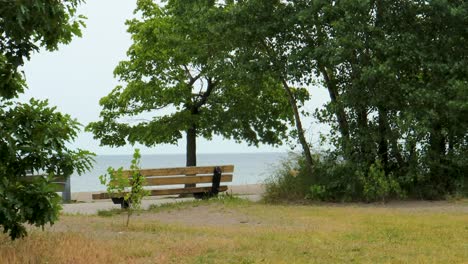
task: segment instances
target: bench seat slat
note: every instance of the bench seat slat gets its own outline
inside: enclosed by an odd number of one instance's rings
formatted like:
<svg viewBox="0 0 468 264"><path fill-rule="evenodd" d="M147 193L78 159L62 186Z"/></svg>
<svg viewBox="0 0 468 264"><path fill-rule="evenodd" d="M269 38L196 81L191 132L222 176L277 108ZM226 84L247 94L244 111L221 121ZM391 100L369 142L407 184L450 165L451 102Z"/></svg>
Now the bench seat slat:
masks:
<svg viewBox="0 0 468 264"><path fill-rule="evenodd" d="M146 182L145 186L171 185L180 184L187 184L208 183L212 183L213 180L213 176L174 176L176 177L173 176L169 177L164 177L146 178ZM233 178L233 174L223 174L221 177L221 182L231 182Z"/></svg>
<svg viewBox="0 0 468 264"><path fill-rule="evenodd" d="M195 187L187 188L171 189L151 190L151 195L154 196L163 195L182 194L186 194L202 192L210 192L212 188L211 186L207 187ZM220 186L218 190L221 192L227 191L228 187L226 186Z"/></svg>
<svg viewBox="0 0 468 264"><path fill-rule="evenodd" d="M217 166L201 166L199 167L184 167L172 168L150 169L144 169L140 170L141 175L146 177L151 176L165 176L186 175L209 174L213 174L214 168ZM225 165L220 167L223 173L230 173L234 172L234 165ZM130 177L133 171L129 170L124 170L122 174L126 177Z"/></svg>
<svg viewBox="0 0 468 264"><path fill-rule="evenodd" d="M196 187L184 188L164 189L150 190L150 196L168 195L179 194L199 193L203 192L207 192L211 191L211 186L207 187ZM100 193L98 194L93 194L92 197L94 199L109 199L112 197L107 193ZM220 192L227 191L228 187L226 186L220 186L219 189Z"/></svg>

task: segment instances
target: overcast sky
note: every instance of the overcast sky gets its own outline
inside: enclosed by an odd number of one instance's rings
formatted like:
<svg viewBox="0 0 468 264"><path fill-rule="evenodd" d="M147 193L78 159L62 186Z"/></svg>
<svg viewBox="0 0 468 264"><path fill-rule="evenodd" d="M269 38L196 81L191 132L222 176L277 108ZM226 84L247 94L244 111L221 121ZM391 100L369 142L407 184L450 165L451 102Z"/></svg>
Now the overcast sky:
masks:
<svg viewBox="0 0 468 264"><path fill-rule="evenodd" d="M74 39L71 44L60 47L59 51L53 53L42 51L34 55L24 68L29 90L19 99L27 100L31 97L42 99L48 99L51 105L57 106L60 111L69 114L85 125L92 121L98 120L100 109L98 102L100 98L108 94L118 83L113 74L113 70L118 62L126 58L126 51L131 44L130 36L126 31L125 21L133 16L133 11L136 5L135 1L127 0L90 0L79 8L80 13L88 18L86 22L87 26L83 31L83 37ZM274 148L269 146L251 147L220 138L215 138L211 141L198 138L198 153L229 153L285 151L290 150L289 146ZM100 146L98 141L94 140L89 133L81 132L72 146L92 151L98 154L131 154L134 147L130 146L115 148ZM185 153L185 143L182 139L178 145L161 145L150 148L138 146L144 154L152 154ZM311 89L312 99L306 106L306 110L313 111L316 107L320 107L328 99L327 92L323 89ZM308 137L313 143L317 143L317 133L321 130L307 119L304 125L307 130Z"/></svg>

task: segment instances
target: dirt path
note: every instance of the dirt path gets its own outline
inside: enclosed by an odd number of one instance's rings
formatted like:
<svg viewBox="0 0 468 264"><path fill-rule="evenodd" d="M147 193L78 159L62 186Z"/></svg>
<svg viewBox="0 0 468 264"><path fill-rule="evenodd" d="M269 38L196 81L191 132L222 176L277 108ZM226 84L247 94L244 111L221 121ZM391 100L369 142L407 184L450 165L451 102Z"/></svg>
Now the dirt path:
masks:
<svg viewBox="0 0 468 264"><path fill-rule="evenodd" d="M392 201L384 204L380 203L318 203L313 205L319 206L340 207L378 208L383 209L394 209L399 211L412 212L453 212L468 213L468 199L457 201ZM72 194L72 199L77 200L79 203L69 204L64 204L62 212L66 214L73 214L94 215L100 210L107 210L121 207L108 200L103 200L91 201L91 193L87 193L76 193ZM264 186L256 183L251 185L229 186L228 193L253 201L259 201L264 191ZM145 209L152 205L158 204L173 203L193 200L193 198L181 198L169 197L149 197L143 201L142 206Z"/></svg>
<svg viewBox="0 0 468 264"><path fill-rule="evenodd" d="M100 210L108 210L118 208L121 206L113 204L110 200L99 200L93 201L91 198L93 192L72 193L72 200L76 200L77 203L63 205L63 213L68 214L76 214L91 215L96 214ZM252 184L248 185L229 186L228 193L234 195L240 196L251 201L258 201L261 199L261 195L264 191L263 185L259 184ZM193 200L193 198L178 198L174 196L168 196L166 197L148 197L143 200L142 205L143 209L147 209L150 205L158 204L173 203Z"/></svg>
<svg viewBox="0 0 468 264"><path fill-rule="evenodd" d="M62 206L63 208L62 213L67 214L73 214L92 215L97 214L98 211L103 210L117 209L120 208L120 205L113 204L110 200L102 200L95 202L87 202L68 204L63 204ZM158 205L170 203L174 203L194 200L194 198L188 198L166 197L160 198L154 198L146 199L142 201L142 209L148 209L152 205ZM239 197L247 199L253 201L258 201L261 199L261 195L252 194L248 195L239 195Z"/></svg>

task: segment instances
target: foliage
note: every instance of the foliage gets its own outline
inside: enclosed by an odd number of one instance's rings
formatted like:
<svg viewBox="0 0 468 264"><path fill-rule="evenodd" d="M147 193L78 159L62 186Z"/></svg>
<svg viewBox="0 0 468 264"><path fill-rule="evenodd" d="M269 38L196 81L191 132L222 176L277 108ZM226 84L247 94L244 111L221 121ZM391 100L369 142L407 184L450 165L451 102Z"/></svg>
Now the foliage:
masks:
<svg viewBox="0 0 468 264"><path fill-rule="evenodd" d="M285 160L282 164L276 171L274 176L266 180L266 188L264 200L268 202L291 201L298 201L306 199L314 200L339 202L344 201L365 201L369 202L380 201L385 202L389 199L400 199L406 196L399 183L390 175L386 175L380 162L378 160L367 169L358 167L354 164L344 161L338 163L331 153L314 154L313 173L316 177L312 180L308 175L303 157L299 156L292 156Z"/></svg>
<svg viewBox="0 0 468 264"><path fill-rule="evenodd" d="M45 0L31 0L27 1L2 1L0 8L0 52L0 98L9 98L16 97L19 93L23 92L26 87L24 79L19 69L24 63L24 59L29 59L32 52L38 52L41 46L50 51L57 49L60 43L67 44L70 42L73 36L81 36L80 27L84 27L84 17L76 14L76 8L83 0L67 0L63 1Z"/></svg>
<svg viewBox="0 0 468 264"><path fill-rule="evenodd" d="M459 192L468 174L467 138L468 124L466 120L468 74L466 64L468 60L467 46L463 42L468 36L464 25L468 24L467 3L463 1L331 1L289 1L289 6L295 10L291 19L295 19L296 37L299 49L293 49L305 66L304 77L314 75L323 80L323 86L329 90L331 102L316 115L322 121L332 125L331 141L336 148L337 156L355 164L362 173L366 173L370 165L380 160L386 175L399 182L402 188L413 196L427 198L442 198L445 194Z"/></svg>
<svg viewBox="0 0 468 264"><path fill-rule="evenodd" d="M386 175L381 163L378 159L374 164L371 165L368 172L367 177L361 172L357 172L360 180L363 186L363 198L368 202L381 200L383 202L394 193L399 194L397 195L402 196L400 186L396 180L392 179L391 175Z"/></svg>
<svg viewBox="0 0 468 264"><path fill-rule="evenodd" d="M130 167L131 175L123 175L123 166L116 170L111 167L108 168L107 173L99 177L101 184L107 185L107 191L110 196L118 198L123 197L124 203L129 204L127 211L127 227L129 224L130 218L134 210L137 210L141 208L142 199L149 194L149 191L144 189L145 181L145 177L140 172L140 161L141 157L139 149L135 149Z"/></svg>
<svg viewBox="0 0 468 264"><path fill-rule="evenodd" d="M292 14L292 9L280 1L231 1L218 5L222 6L222 16L213 18L218 26L212 27L211 32L215 31L220 35L224 45L229 48L230 56L225 59L233 65L235 71L231 71L235 78L252 78L252 76L268 76L280 85L276 88L281 90L284 98L289 107L287 109L293 118L294 129L289 136L297 140L301 146L307 166L312 167L312 156L309 144L306 138L306 131L303 127L301 117L309 114L305 111L301 111L304 102L309 99L309 92L307 88L309 81L304 82L298 75L301 67L300 62L293 51L296 45L294 33L294 20L288 19Z"/></svg>
<svg viewBox="0 0 468 264"><path fill-rule="evenodd" d="M233 35L254 43L258 36L276 36L265 43L283 56L263 57L260 65L287 65L276 69L290 80L308 85L318 84L327 89L330 95L330 100L323 109L317 110L315 115L321 122L332 126L329 142L333 145L333 155L326 159L328 164L324 175L331 175L329 187L341 194L337 196L355 199L354 194L361 195L363 186L358 175L367 175L372 164L379 160L386 175L412 197L435 199L465 191L468 174L468 123L467 119L468 53L466 26L468 22L468 3L464 1L385 1L304 1L300 0L278 1L250 0L229 2L234 12L245 7L246 12L240 14L234 25L242 24L255 25L250 27L233 27L245 30ZM324 181L322 176L313 174L317 183ZM317 164L316 170L324 164Z"/></svg>
<svg viewBox="0 0 468 264"><path fill-rule="evenodd" d="M22 181L27 174L35 174L44 173L50 176L59 175L69 176L75 171L80 175L92 167L92 153L80 149L75 151L68 148L67 144L76 137L79 126L78 122L69 116L58 113L54 107L48 107L47 101L39 101L32 99L29 103L4 103L0 108L0 130L3 134L0 138L0 223L5 233L9 233L13 240L26 235L25 223L42 227L48 223L52 224L57 220L60 200L47 178L31 183Z"/></svg>
<svg viewBox="0 0 468 264"><path fill-rule="evenodd" d="M325 200L327 196L327 190L325 186L319 185L315 185L310 186L309 192L305 197L306 199L317 200Z"/></svg>
<svg viewBox="0 0 468 264"><path fill-rule="evenodd" d="M201 136L210 140L215 134L254 145L262 143L278 145L287 137L288 123L292 118L283 91L277 88L279 83L267 75L257 75L250 78L233 78L232 72L245 75L244 69L237 69L225 61L230 61L229 45L212 27L213 21L209 20L223 11L211 1L169 1L163 8L151 1L139 0L135 12L141 14L140 18L127 21L128 30L132 35L133 43L127 53L128 59L119 63L114 72L123 84L116 87L111 93L100 100L102 108L99 121L90 123L87 128L103 145L118 146L139 143L149 146L163 143L176 144L186 132L187 144L188 166L196 165L196 137Z"/></svg>
<svg viewBox="0 0 468 264"><path fill-rule="evenodd" d="M49 107L47 101L38 101L33 99L28 103L20 103L10 100L26 89L26 84L21 69L24 64L25 59L29 59L32 52L36 52L43 48L47 50L56 50L61 43L66 44L70 42L73 36L80 36L84 17L76 15L76 7L82 0L53 1L49 0L33 0L29 1L2 1L0 8L0 197L0 224L12 240L27 235L25 224L43 227L47 224L53 224L57 219L60 206L58 197L50 183L50 179L57 175L68 177L75 171L80 175L91 168L93 154L84 150L72 150L67 145L76 138L80 124L69 116L58 113L54 107ZM25 182L23 177L29 174L45 174L49 177L33 182Z"/></svg>
<svg viewBox="0 0 468 264"><path fill-rule="evenodd" d="M141 206L141 202L144 196L148 196L149 192L143 188L147 179L140 173L140 162L141 156L138 149L135 150L131 163L130 170L132 171L131 178L132 179L131 184L131 189L130 193L129 193L124 196L125 200L130 201L131 203L131 208L135 209L139 209Z"/></svg>
<svg viewBox="0 0 468 264"><path fill-rule="evenodd" d="M31 173L45 173L51 175L71 175L75 170L78 174L82 174L91 168L92 164L91 153L84 150L72 150L67 147L67 143L72 142L76 137L80 127L79 123L68 115L57 112L55 107L49 107L47 101L40 101L32 99L27 103L19 103L7 102L0 105L0 131L2 131L2 136L0 139L0 175L7 176L9 180L16 181L21 177Z"/></svg>
<svg viewBox="0 0 468 264"><path fill-rule="evenodd" d="M108 167L107 172L106 174L102 175L99 176L100 183L103 185L106 185L106 190L109 195L114 198L123 197L125 196L125 191L130 187L131 187L129 178L124 176L123 173L123 167L120 167L120 168L116 170L112 167Z"/></svg>
<svg viewBox="0 0 468 264"><path fill-rule="evenodd" d="M293 153L291 153L287 159L283 160L281 164L276 168L271 177L265 180L265 192L262 199L268 202L293 201L301 200L305 198L307 194L310 185L313 183L309 173L305 171L304 160L301 156Z"/></svg>
<svg viewBox="0 0 468 264"><path fill-rule="evenodd" d="M38 227L43 227L47 224L53 224L57 221L59 211L61 208L60 203L61 199L48 182L44 180L25 185L20 182L11 180L2 176L0 186L0 223L3 228L3 232L8 234L12 240L23 237L27 235L26 226L23 224L34 225Z"/></svg>

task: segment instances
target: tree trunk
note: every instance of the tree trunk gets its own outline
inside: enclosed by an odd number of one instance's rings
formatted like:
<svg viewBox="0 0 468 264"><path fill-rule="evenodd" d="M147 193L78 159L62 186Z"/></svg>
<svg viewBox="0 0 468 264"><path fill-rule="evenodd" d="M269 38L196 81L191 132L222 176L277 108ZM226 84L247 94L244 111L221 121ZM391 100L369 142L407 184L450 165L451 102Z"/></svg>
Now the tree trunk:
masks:
<svg viewBox="0 0 468 264"><path fill-rule="evenodd" d="M313 162L312 157L309 146L305 138L304 133L296 100L286 80L283 75L279 71L279 78L281 81L284 88L287 93L289 102L291 107L293 111L295 122L296 128L298 132L299 141L302 146L303 150L306 160L306 165L313 179L314 177L312 170L312 166ZM265 49L265 50L275 65L278 65L276 56L274 56L272 50L264 40L262 40L261 43Z"/></svg>
<svg viewBox="0 0 468 264"><path fill-rule="evenodd" d="M378 128L379 134L378 132L379 137L378 148L378 155L382 163L385 172L388 174L388 159L389 161L388 154L388 148L387 135L388 137L387 128L387 114L385 110L381 107L379 107L378 110Z"/></svg>
<svg viewBox="0 0 468 264"><path fill-rule="evenodd" d="M370 133L368 125L368 116L366 107L357 105L356 107L357 117L357 122L358 128L357 128L359 147L361 152L359 157L356 158L367 163L368 167L375 162L375 157L373 152L374 148L374 141L370 137Z"/></svg>
<svg viewBox="0 0 468 264"><path fill-rule="evenodd" d="M186 139L187 143L186 148L186 166L188 167L197 165L196 156L196 127L197 126L193 125L186 131ZM186 188L191 187L195 187L195 184L186 184L185 186Z"/></svg>
<svg viewBox="0 0 468 264"><path fill-rule="evenodd" d="M196 130L195 126L190 127L186 132L187 136L186 159L186 166L188 167L197 165L196 156Z"/></svg>
<svg viewBox="0 0 468 264"><path fill-rule="evenodd" d="M282 79L283 86L286 91L288 95L288 99L294 114L296 128L298 132L299 141L303 149L304 154L306 159L306 166L307 166L312 178L314 178L313 171L312 173L312 168L313 162L311 153L310 148L304 135L304 131L302 125L298 108L296 100L289 86L286 81Z"/></svg>
<svg viewBox="0 0 468 264"><path fill-rule="evenodd" d="M442 126L439 121L435 121L429 136L429 154L428 152L429 157L430 173L432 178L432 182L439 185L438 186L441 192L446 191L441 188L446 184L447 180L444 176L443 169L443 161L445 154L446 143L445 142L445 138L442 131Z"/></svg>
<svg viewBox="0 0 468 264"><path fill-rule="evenodd" d="M349 137L349 126L345 111L342 105L338 99L339 95L335 80L332 72L327 70L325 67L319 66L320 71L324 79L326 87L329 93L331 102L334 107L334 111L338 122L338 126L342 137L342 144L344 155L350 154ZM347 159L347 157L344 158Z"/></svg>

